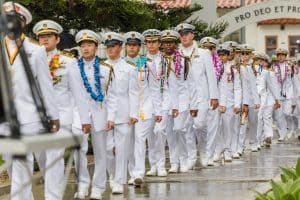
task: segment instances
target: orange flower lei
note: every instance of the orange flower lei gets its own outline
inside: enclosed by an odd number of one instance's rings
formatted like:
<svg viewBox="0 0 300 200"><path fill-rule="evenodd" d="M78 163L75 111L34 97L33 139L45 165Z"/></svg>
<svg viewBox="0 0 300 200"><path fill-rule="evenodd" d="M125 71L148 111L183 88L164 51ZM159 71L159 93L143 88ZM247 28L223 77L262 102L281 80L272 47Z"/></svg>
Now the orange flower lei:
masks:
<svg viewBox="0 0 300 200"><path fill-rule="evenodd" d="M55 54L49 63L50 74L52 78L53 82L54 85L61 81L62 76L56 76L55 72L57 69L62 67L61 64L60 62L59 64L59 59L60 55L59 54Z"/></svg>

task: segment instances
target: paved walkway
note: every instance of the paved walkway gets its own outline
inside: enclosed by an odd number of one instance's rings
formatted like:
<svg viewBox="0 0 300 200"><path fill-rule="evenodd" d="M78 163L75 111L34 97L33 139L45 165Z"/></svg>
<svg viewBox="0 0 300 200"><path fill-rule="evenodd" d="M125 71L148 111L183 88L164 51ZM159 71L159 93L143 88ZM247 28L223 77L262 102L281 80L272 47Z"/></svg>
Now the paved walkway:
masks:
<svg viewBox="0 0 300 200"><path fill-rule="evenodd" d="M187 173L170 175L165 178L147 178L146 184L141 188L136 188L132 186L127 187L125 195L111 195L110 189L105 192L104 200L117 200L121 199L140 200L182 200L214 200L218 199L227 200L246 200L254 199L254 194L251 190L267 186L269 179L273 178L279 174L279 166L293 166L300 154L300 142L296 141L287 142L283 144L275 144L269 149L264 148L259 152L252 153L247 151L245 155L240 160L235 160L231 163L226 163L225 166L219 166L203 168L198 168ZM68 200L73 199L75 188L74 180L71 179L68 186L64 199ZM43 200L43 186L39 185L34 188L35 200ZM0 199L7 199L7 196L2 196Z"/></svg>

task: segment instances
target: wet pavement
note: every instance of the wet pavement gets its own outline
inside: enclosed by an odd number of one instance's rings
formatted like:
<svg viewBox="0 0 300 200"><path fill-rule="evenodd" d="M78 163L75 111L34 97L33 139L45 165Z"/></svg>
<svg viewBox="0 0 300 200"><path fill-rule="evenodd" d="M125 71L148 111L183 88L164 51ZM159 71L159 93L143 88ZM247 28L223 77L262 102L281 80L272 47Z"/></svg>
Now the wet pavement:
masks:
<svg viewBox="0 0 300 200"><path fill-rule="evenodd" d="M270 148L264 148L258 152L251 152L247 151L241 159L235 160L231 163L226 163L223 167L220 163L213 167L202 168L198 167L194 170L187 173L172 174L165 178L157 177L147 177L145 185L141 188L136 188L133 186L126 186L124 195L112 195L109 188L105 193L103 199L108 200L130 199L131 200L182 200L215 200L219 199L226 200L243 200L254 199L254 193L252 190L268 184L268 181L278 175L280 171L279 166L285 167L295 165L296 161L300 154L300 142L294 141L279 144L275 144ZM65 195L64 200L73 199L75 188L74 179L71 177ZM43 200L43 185L34 186L34 194L36 200ZM7 197L2 196L0 199L7 199Z"/></svg>

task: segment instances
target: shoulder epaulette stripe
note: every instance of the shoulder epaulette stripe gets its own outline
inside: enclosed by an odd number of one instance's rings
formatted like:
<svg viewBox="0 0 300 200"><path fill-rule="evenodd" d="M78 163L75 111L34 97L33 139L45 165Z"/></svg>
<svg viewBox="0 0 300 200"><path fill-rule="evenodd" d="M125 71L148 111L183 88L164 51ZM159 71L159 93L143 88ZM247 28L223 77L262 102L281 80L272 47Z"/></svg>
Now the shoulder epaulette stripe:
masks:
<svg viewBox="0 0 300 200"><path fill-rule="evenodd" d="M132 65L134 67L136 67L136 64L129 61L126 61L126 63Z"/></svg>
<svg viewBox="0 0 300 200"><path fill-rule="evenodd" d="M62 53L61 51L61 55L72 58L76 57L71 53L63 51Z"/></svg>
<svg viewBox="0 0 300 200"><path fill-rule="evenodd" d="M38 41L33 38L29 38L29 41L34 44L36 44L40 46L42 45L38 42Z"/></svg>
<svg viewBox="0 0 300 200"><path fill-rule="evenodd" d="M109 68L113 68L113 66L107 63L103 60L101 61L101 65L103 65Z"/></svg>

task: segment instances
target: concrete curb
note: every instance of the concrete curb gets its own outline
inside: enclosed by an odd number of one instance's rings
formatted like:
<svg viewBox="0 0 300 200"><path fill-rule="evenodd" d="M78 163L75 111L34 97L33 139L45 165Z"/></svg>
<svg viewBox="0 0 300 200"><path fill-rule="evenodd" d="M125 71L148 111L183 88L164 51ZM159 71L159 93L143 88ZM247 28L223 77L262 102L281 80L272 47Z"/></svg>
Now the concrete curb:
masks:
<svg viewBox="0 0 300 200"><path fill-rule="evenodd" d="M253 191L256 191L260 193L264 194L271 190L272 188L270 184L270 181L269 181L265 183L261 183L257 184L258 185L254 188L253 188L251 192L253 193L252 197L251 198L255 199L256 197L256 193ZM281 180L280 175L279 173L278 175L277 175L273 178L271 179L275 181L279 181Z"/></svg>

